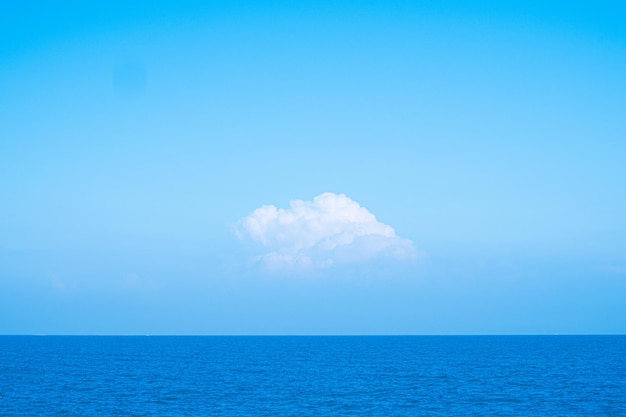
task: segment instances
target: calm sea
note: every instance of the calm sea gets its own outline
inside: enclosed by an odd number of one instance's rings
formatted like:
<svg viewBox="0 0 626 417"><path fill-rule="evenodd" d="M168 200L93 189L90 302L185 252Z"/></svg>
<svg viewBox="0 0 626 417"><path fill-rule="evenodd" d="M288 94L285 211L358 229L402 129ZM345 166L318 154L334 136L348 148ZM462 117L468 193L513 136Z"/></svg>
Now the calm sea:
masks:
<svg viewBox="0 0 626 417"><path fill-rule="evenodd" d="M130 337L0 336L0 416L200 416L207 415L264 416L351 415L361 416L626 416L626 336L523 336L291 337Z"/></svg>

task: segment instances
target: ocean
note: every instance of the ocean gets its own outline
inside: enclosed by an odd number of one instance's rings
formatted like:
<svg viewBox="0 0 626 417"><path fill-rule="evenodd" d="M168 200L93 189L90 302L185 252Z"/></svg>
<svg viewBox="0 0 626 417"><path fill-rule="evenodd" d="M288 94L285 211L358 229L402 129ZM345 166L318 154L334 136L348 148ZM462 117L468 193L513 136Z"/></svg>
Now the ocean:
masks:
<svg viewBox="0 0 626 417"><path fill-rule="evenodd" d="M0 336L0 416L626 416L626 336L260 336L127 336Z"/></svg>

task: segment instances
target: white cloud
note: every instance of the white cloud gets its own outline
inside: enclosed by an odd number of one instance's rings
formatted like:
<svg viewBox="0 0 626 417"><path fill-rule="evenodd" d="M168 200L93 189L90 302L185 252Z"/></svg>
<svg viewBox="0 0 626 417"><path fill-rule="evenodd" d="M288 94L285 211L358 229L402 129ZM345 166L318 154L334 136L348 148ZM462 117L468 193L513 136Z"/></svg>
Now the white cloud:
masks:
<svg viewBox="0 0 626 417"><path fill-rule="evenodd" d="M310 201L292 200L288 209L278 208L272 205L265 205L256 209L248 216L240 220L238 233L241 238L247 237L263 246L265 253L256 258L271 269L298 269L329 266L339 263L360 263L379 258L398 260L406 260L415 259L417 254L412 241L398 237L392 227L378 221L374 215L344 194L324 193Z"/></svg>

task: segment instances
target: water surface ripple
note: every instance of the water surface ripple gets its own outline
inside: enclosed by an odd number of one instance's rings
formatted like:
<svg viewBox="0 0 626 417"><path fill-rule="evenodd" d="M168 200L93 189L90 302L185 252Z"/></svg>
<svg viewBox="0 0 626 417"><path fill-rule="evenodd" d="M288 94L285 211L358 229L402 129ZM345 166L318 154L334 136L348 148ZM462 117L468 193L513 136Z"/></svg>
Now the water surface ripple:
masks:
<svg viewBox="0 0 626 417"><path fill-rule="evenodd" d="M440 336L319 337L141 337L0 336L0 416L179 416L183 415L274 416L342 415L347 416L626 416L626 336Z"/></svg>

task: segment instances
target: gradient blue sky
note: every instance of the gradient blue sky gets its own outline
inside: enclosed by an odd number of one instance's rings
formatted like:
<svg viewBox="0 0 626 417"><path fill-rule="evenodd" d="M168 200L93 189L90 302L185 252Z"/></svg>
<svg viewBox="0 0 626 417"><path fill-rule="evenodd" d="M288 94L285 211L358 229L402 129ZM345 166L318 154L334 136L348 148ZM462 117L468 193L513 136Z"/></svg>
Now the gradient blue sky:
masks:
<svg viewBox="0 0 626 417"><path fill-rule="evenodd" d="M411 334L626 333L626 7L622 2L587 1L223 2L11 1L0 4L0 334ZM420 254L417 261L377 260L302 271L268 271L251 260L265 249L235 234L240 220L264 204L286 208L293 199L310 200L323 192L344 193L412 243Z"/></svg>

